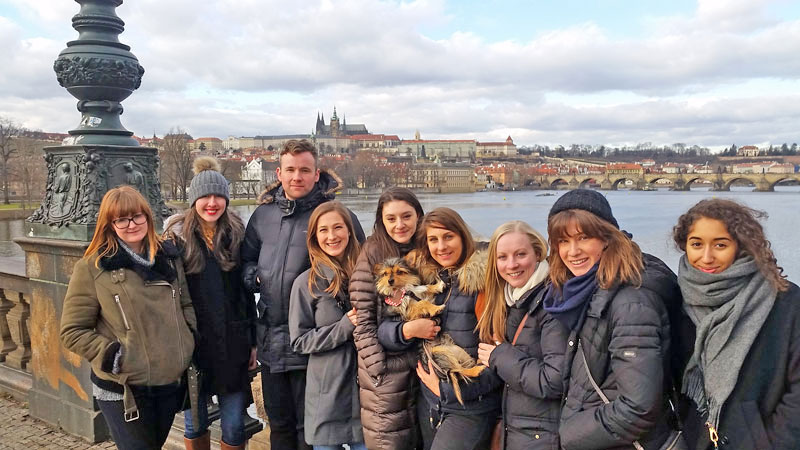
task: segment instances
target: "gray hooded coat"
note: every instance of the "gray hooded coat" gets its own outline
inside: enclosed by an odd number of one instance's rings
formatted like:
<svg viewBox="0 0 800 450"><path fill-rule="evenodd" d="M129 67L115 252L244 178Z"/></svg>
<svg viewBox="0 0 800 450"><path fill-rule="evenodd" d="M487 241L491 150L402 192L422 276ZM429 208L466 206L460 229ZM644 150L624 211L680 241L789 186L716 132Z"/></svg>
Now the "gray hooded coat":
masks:
<svg viewBox="0 0 800 450"><path fill-rule="evenodd" d="M293 350L300 354L308 355L308 362L305 399L305 441L311 445L334 445L364 441L360 417L359 390L356 380L357 364L356 360L357 354L352 338L355 327L345 315L352 308L346 291L334 297L324 291L329 285L333 272L328 266L322 266L324 279L319 279L313 296L308 285L310 270L305 271L294 281L289 309L289 328Z"/></svg>

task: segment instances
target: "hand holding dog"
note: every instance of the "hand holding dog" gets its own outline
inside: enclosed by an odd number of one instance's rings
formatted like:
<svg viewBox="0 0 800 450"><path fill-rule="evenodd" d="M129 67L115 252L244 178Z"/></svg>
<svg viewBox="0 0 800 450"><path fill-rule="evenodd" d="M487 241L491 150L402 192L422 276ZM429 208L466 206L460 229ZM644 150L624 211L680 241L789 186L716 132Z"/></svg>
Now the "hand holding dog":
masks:
<svg viewBox="0 0 800 450"><path fill-rule="evenodd" d="M351 310L346 313L347 318L349 319L353 326L357 326L357 321L358 323L356 309L354 306Z"/></svg>
<svg viewBox="0 0 800 450"><path fill-rule="evenodd" d="M439 378L435 373L432 364L431 359L428 362L428 369L427 371L423 368L422 363L418 361L416 371L418 376L422 383L438 397L440 396L439 382Z"/></svg>
<svg viewBox="0 0 800 450"><path fill-rule="evenodd" d="M497 347L497 345L483 343L479 343L478 350L478 360L484 365L488 367L489 365L489 361L491 354Z"/></svg>
<svg viewBox="0 0 800 450"><path fill-rule="evenodd" d="M435 338L441 329L434 320L422 318L424 319L417 319L409 321L403 324L402 329L403 337L405 340L409 340L413 338L417 338L430 340Z"/></svg>

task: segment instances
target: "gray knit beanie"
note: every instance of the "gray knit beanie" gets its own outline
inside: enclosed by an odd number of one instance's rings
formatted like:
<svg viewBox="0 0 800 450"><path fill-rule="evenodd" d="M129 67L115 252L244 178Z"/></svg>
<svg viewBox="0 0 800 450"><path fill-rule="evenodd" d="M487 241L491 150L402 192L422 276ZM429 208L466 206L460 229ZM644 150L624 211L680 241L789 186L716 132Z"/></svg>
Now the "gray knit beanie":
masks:
<svg viewBox="0 0 800 450"><path fill-rule="evenodd" d="M215 158L208 156L204 156L196 158L193 164L193 171L195 175L191 181L189 189L189 203L193 206L198 199L211 194L226 198L226 205L230 201L229 192L229 186L228 182L220 172L220 167L219 163Z"/></svg>
<svg viewBox="0 0 800 450"><path fill-rule="evenodd" d="M589 189L576 189L567 192L558 199L552 207L548 215L548 219L558 213L570 209L578 209L587 211L612 224L615 228L619 229L618 223L612 213L610 205L604 195L596 191Z"/></svg>

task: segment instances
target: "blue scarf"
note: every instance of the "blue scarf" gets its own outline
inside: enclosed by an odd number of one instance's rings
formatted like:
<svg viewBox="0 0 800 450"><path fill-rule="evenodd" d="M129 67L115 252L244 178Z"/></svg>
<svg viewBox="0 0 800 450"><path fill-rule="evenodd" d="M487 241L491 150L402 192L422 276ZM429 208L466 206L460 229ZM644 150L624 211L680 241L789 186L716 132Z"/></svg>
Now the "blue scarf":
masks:
<svg viewBox="0 0 800 450"><path fill-rule="evenodd" d="M544 295L543 304L544 309L571 331L578 331L583 323L590 300L597 287L596 273L599 265L595 264L586 274L569 279L563 286L561 290L555 288L553 284L549 285Z"/></svg>

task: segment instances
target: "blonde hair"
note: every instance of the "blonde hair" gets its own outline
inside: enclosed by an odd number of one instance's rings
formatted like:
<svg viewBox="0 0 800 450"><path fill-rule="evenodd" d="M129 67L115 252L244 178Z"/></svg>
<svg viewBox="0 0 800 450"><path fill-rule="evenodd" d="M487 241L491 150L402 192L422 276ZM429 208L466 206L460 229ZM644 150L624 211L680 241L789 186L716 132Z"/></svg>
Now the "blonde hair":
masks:
<svg viewBox="0 0 800 450"><path fill-rule="evenodd" d="M317 286L317 282L322 277L321 266L325 265L334 270L334 276L329 286L324 291L334 296L347 287L346 283L354 269L360 249L360 245L356 237L352 220L349 211L344 205L337 201L330 201L321 204L314 210L309 220L307 235L307 244L311 265L308 282L308 287L312 297L316 297L314 290ZM331 211L340 215L347 229L349 236L348 242L342 255L338 258L332 258L321 249L317 237L317 229L320 218Z"/></svg>
<svg viewBox="0 0 800 450"><path fill-rule="evenodd" d="M125 185L108 190L102 199L92 240L84 254L84 259L96 255L95 267L99 267L99 262L102 257L115 255L119 249L116 233L113 226L113 220L123 217L131 217L140 213L144 214L147 218L147 232L144 238L144 246L148 251L149 261L154 262L156 253L161 248L161 239L156 235L152 211L149 204L139 191L130 186Z"/></svg>
<svg viewBox="0 0 800 450"><path fill-rule="evenodd" d="M489 243L488 256L488 261L484 291L486 296L486 304L484 312L479 319L477 327L481 341L488 342L498 339L502 342L505 341L507 310L504 290L506 282L500 275L497 269L497 246L500 238L510 233L520 233L526 236L539 262L546 260L548 247L545 238L528 224L522 221L513 221L502 224L494 232Z"/></svg>
<svg viewBox="0 0 800 450"><path fill-rule="evenodd" d="M569 236L568 229L573 222L579 231L591 238L596 238L606 242L606 247L602 254L596 276L600 288L607 289L617 283L625 283L637 286L641 285L641 273L643 269L643 262L641 250L630 238L610 223L590 212L578 209L569 209L558 213L550 217L548 221L548 233L550 246L553 250L548 259L550 267L550 279L556 288L560 289L567 280L573 276L560 257L558 250L559 246L559 240L563 237Z"/></svg>

